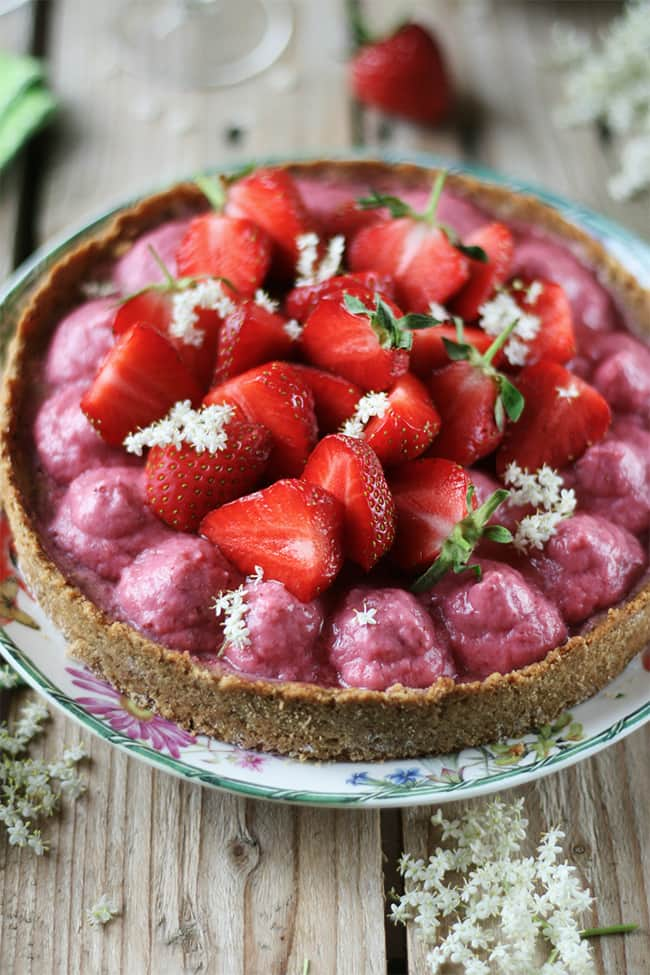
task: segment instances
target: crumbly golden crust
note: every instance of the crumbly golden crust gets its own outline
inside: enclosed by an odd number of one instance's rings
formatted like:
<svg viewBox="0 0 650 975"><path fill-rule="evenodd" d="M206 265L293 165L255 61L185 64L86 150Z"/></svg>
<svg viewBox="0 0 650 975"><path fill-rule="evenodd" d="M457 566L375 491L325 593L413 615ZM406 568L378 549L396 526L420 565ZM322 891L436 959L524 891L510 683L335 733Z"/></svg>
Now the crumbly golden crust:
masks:
<svg viewBox="0 0 650 975"><path fill-rule="evenodd" d="M445 677L423 691L396 686L384 692L248 679L196 666L187 655L158 646L127 625L112 620L66 579L44 550L35 522L32 473L25 429L33 381L50 334L62 314L80 299L79 284L92 278L96 270L125 251L139 234L172 216L202 208L203 195L192 184L183 184L148 199L115 217L104 230L60 260L37 290L23 314L11 346L4 384L0 454L2 494L23 572L44 609L68 638L71 653L132 698L192 731L206 733L241 745L305 758L371 760L441 753L522 733L594 694L618 674L650 637L650 584L604 615L587 635L574 637L537 663L507 675L494 674L485 681L457 684ZM448 179L452 188L500 217L533 224L564 240L585 262L598 269L602 280L643 334L650 336L649 294L591 238L538 200L455 174ZM287 164L294 174L322 179L366 181L369 186L398 182L405 186L430 186L434 171L407 164L391 166L381 162L354 161Z"/></svg>

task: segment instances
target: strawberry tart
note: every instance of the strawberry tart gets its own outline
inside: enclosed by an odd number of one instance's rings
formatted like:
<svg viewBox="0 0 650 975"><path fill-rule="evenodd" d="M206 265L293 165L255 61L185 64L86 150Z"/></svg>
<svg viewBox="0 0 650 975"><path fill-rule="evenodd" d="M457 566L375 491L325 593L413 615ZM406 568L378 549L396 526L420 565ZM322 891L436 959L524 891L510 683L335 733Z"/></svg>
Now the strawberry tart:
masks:
<svg viewBox="0 0 650 975"><path fill-rule="evenodd" d="M536 199L466 177L413 166L357 161L290 164L174 187L126 210L57 262L34 293L13 341L5 378L1 451L3 497L25 578L78 657L133 699L190 729L250 747L304 757L367 760L444 752L524 732L593 694L621 671L650 638L648 543L650 523L650 307L647 292L595 241Z"/></svg>

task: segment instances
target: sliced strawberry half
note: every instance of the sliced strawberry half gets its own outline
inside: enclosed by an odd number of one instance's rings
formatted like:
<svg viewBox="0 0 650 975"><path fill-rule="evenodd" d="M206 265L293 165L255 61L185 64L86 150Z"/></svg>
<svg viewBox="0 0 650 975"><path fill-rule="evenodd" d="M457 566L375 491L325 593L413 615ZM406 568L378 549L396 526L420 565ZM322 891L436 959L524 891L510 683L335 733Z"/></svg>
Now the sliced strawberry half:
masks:
<svg viewBox="0 0 650 975"><path fill-rule="evenodd" d="M374 270L395 277L398 302L409 311L427 313L432 302L443 303L459 290L469 276L468 258L452 245L441 229L407 217L383 222L363 229L353 239L348 250L348 263L352 271Z"/></svg>
<svg viewBox="0 0 650 975"><path fill-rule="evenodd" d="M321 298L334 296L348 292L359 297L364 297L368 291L379 294L393 301L395 297L395 289L394 282L390 275L380 274L373 271L352 274L338 275L318 284L297 286L289 292L285 299L284 307L288 317L304 322L316 306Z"/></svg>
<svg viewBox="0 0 650 975"><path fill-rule="evenodd" d="M359 400L363 395L363 390L359 387L341 377L313 367L293 363L292 368L301 376L311 389L314 399L315 410L318 423L319 433L324 434L337 432L345 421L351 417Z"/></svg>
<svg viewBox="0 0 650 975"><path fill-rule="evenodd" d="M432 454L467 466L492 452L503 439L504 431L496 424L495 407L499 391L495 378L485 374L466 361L457 361L432 374L429 386L432 397L440 416L441 429L431 448Z"/></svg>
<svg viewBox="0 0 650 975"><path fill-rule="evenodd" d="M570 360L576 354L576 343L571 306L563 286L545 279L522 279L510 284L512 296L525 313L537 316L540 320L540 327L537 336L526 343L529 349L526 364L531 365L542 359L552 360L561 364Z"/></svg>
<svg viewBox="0 0 650 975"><path fill-rule="evenodd" d="M206 515L201 524L201 533L220 548L227 559L243 573L250 574L260 565L266 578L280 582L301 601L308 602L326 589L332 582L342 566L342 508L340 502L324 489L302 480L287 479L278 481L264 489L229 503Z"/></svg>
<svg viewBox="0 0 650 975"><path fill-rule="evenodd" d="M470 259L469 270L469 279L452 300L451 310L466 321L474 321L478 316L480 306L492 296L496 288L508 278L514 252L514 240L511 232L507 226L499 222L495 222L475 230L464 242L467 247L479 247L486 257L486 261Z"/></svg>
<svg viewBox="0 0 650 975"><path fill-rule="evenodd" d="M322 439L311 454L303 474L304 479L323 488L339 499L344 508L344 540L345 554L368 572L391 546L394 538L394 504L383 470L375 452L363 441L336 433Z"/></svg>
<svg viewBox="0 0 650 975"><path fill-rule="evenodd" d="M456 524L468 514L467 497L471 481L468 473L458 464L444 458L422 458L404 465L394 472L390 479L390 488L394 497L396 512L396 536L390 557L400 567L406 570L418 570L429 566L439 555L446 540Z"/></svg>
<svg viewBox="0 0 650 975"><path fill-rule="evenodd" d="M555 362L544 360L524 368L518 376L517 385L525 400L525 407L519 422L508 427L504 441L497 454L497 470L502 474L508 464L514 461L523 469L533 472L545 464L559 470L583 454L587 447L603 438L611 423L611 412L607 403L596 389Z"/></svg>
<svg viewBox="0 0 650 975"><path fill-rule="evenodd" d="M292 357L294 341L285 329L287 322L281 315L272 312L248 299L225 319L219 335L214 379L216 383L223 382L253 367L270 361Z"/></svg>
<svg viewBox="0 0 650 975"><path fill-rule="evenodd" d="M166 414L170 407L179 400L190 400L195 407L200 401L203 391L193 374L183 363L170 342L155 329L136 324L120 336L105 358L92 384L81 399L81 408L103 439L112 446L121 446L127 434L149 425Z"/></svg>
<svg viewBox="0 0 650 975"><path fill-rule="evenodd" d="M394 466L416 458L427 450L440 428L440 417L424 385L412 375L406 374L398 380L388 396L388 408L382 417L377 416L371 419L364 431L364 439L373 449L384 466Z"/></svg>
<svg viewBox="0 0 650 975"><path fill-rule="evenodd" d="M259 481L265 469L272 447L272 437L264 426L235 420L226 425L227 443L223 449L213 453L206 450L198 452L190 444L155 446L150 449L145 466L146 482L146 499L149 506L162 521L179 531L196 532L203 517L210 511L252 490Z"/></svg>
<svg viewBox="0 0 650 975"><path fill-rule="evenodd" d="M262 227L273 242L273 256L276 267L284 277L293 275L298 257L297 237L314 230L310 217L292 177L285 169L266 168L258 170L233 184L230 188L228 196L227 213L240 218L247 218Z"/></svg>
<svg viewBox="0 0 650 975"><path fill-rule="evenodd" d="M252 297L256 289L261 286L269 268L271 259L271 241L268 234L253 220L228 216L211 210L195 218L191 223L176 253L176 260L179 276L209 276L226 278L243 297Z"/></svg>
<svg viewBox="0 0 650 975"><path fill-rule="evenodd" d="M256 367L212 389L203 400L205 404L226 402L239 406L251 422L261 423L269 429L273 437L274 444L267 470L270 479L300 475L317 438L317 424L314 409L314 399L309 385L291 365L283 362L272 362Z"/></svg>
<svg viewBox="0 0 650 975"><path fill-rule="evenodd" d="M208 386L212 377L216 355L218 334L222 324L222 319L216 310L195 308L197 318L195 329L203 333L203 339L200 345L191 344L171 334L171 328L173 317L173 291L161 291L157 285L155 290L147 290L133 296L120 305L116 312L113 324L113 331L116 336L122 335L135 324L145 325L155 329L167 338L176 350L181 360L193 373L204 388Z"/></svg>
<svg viewBox="0 0 650 975"><path fill-rule="evenodd" d="M301 340L302 351L308 361L318 367L342 376L366 390L382 391L392 386L396 379L407 371L409 360L407 345L401 347L401 336L398 330L386 331L374 313L378 298L368 290L364 295L357 294L352 296L364 305L366 311L350 312L345 293L321 299L306 321ZM387 300L385 304L396 319L401 318L401 311Z"/></svg>
<svg viewBox="0 0 650 975"><path fill-rule="evenodd" d="M446 348L443 339L447 339L453 341L457 341L457 333L454 325L450 323L419 330L413 332L413 343L410 353L410 370L422 379L429 380L433 370L442 368L451 362ZM492 338L480 329L468 327L464 329L465 340L470 343L481 353L486 352L492 342Z"/></svg>

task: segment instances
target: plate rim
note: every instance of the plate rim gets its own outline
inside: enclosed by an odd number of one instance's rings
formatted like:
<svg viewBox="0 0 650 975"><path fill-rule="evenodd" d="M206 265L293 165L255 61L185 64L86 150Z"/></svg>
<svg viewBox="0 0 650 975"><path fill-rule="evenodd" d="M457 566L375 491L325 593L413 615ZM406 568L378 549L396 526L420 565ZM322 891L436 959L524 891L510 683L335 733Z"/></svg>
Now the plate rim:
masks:
<svg viewBox="0 0 650 975"><path fill-rule="evenodd" d="M639 729L650 719L650 699L597 734L526 766L512 766L483 777L449 784L442 788L423 785L392 795L383 792L343 793L289 789L243 781L189 766L185 761L163 753L144 743L121 734L87 711L58 688L4 628L0 626L0 653L32 688L46 697L53 705L110 744L158 769L204 786L248 797L290 804L334 808L391 808L442 803L461 798L471 798L526 784L590 757ZM566 219L595 233L608 236L647 255L650 270L650 243L609 218L536 184L494 170L481 164L458 162L436 154L419 151L402 152L387 150L352 149L323 153L295 153L290 160L307 161L319 158L342 159L377 158L389 162L406 161L421 165L443 167L452 172L468 173L490 182L532 195L558 209ZM12 273L0 289L0 308L21 297L38 278L43 263L53 261L73 244L97 229L119 211L155 191L150 189L104 209L46 242ZM287 154L256 157L252 163L259 166L288 161ZM230 171L251 164L250 160L239 164L206 168L206 172ZM371 769L373 762L357 763L338 763ZM427 758L403 760L415 762ZM174 185L178 179L164 185Z"/></svg>

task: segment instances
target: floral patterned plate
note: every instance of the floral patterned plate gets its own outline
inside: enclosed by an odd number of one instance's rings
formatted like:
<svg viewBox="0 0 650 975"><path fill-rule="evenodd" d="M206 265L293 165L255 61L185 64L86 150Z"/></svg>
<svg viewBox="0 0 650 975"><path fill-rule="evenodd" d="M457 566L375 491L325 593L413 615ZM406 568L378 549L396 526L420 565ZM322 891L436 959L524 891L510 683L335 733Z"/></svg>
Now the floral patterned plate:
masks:
<svg viewBox="0 0 650 975"><path fill-rule="evenodd" d="M65 654L65 641L26 590L12 555L10 535L3 520L0 531L0 652L24 679L56 706L105 739L155 766L203 784L259 798L318 805L363 806L398 806L441 802L485 794L524 783L570 765L621 739L650 719L650 651L637 657L617 679L592 699L520 739L463 750L455 754L414 760L371 763L315 763L243 750L205 736L194 737L172 723L138 707ZM537 188L502 177L480 167L459 167L431 156L414 155L412 161L468 171L481 178L537 195L603 241L610 250L650 287L650 246L606 219ZM7 340L34 283L65 250L99 227L112 213L108 213L47 249L38 253L14 275L0 294L2 313L0 341Z"/></svg>

